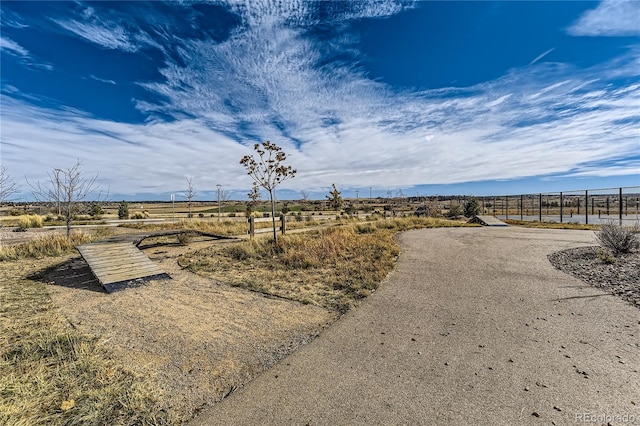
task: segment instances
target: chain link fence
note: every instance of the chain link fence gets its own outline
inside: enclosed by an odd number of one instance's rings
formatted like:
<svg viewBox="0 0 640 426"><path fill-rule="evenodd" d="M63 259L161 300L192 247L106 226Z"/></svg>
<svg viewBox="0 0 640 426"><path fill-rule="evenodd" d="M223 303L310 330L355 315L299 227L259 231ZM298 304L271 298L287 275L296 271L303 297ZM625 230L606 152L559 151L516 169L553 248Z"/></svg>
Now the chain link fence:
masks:
<svg viewBox="0 0 640 426"><path fill-rule="evenodd" d="M615 220L621 224L630 224L640 220L640 186L628 187L610 188L560 192L480 197L485 214L493 215L500 219L510 219L528 221L541 221L590 224L598 224Z"/></svg>

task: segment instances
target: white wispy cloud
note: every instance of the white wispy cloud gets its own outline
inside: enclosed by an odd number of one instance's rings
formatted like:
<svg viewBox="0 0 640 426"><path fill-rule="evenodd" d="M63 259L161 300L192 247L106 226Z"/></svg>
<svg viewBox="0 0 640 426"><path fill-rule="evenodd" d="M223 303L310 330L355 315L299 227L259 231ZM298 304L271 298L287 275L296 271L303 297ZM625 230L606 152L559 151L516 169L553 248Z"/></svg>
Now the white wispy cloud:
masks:
<svg viewBox="0 0 640 426"><path fill-rule="evenodd" d="M0 37L0 50L4 50L12 54L22 56L29 56L29 51L24 48L17 43L10 39L6 37Z"/></svg>
<svg viewBox="0 0 640 426"><path fill-rule="evenodd" d="M603 0L596 8L586 12L568 29L568 33L575 36L640 36L640 2L636 0Z"/></svg>
<svg viewBox="0 0 640 426"><path fill-rule="evenodd" d="M97 81L113 85L114 85L118 84L113 80L109 79L105 79L97 77L93 75L89 75L89 79L90 78Z"/></svg>
<svg viewBox="0 0 640 426"><path fill-rule="evenodd" d="M83 39L107 49L116 50L121 50L127 52L136 52L145 44L155 45L155 42L146 34L136 31L130 31L126 29L124 23L132 24L133 22L130 18L124 17L118 17L118 20L108 19L97 14L94 9L90 7L86 7L73 19L66 18L62 19L53 18L52 20L62 28L70 32Z"/></svg>
<svg viewBox="0 0 640 426"><path fill-rule="evenodd" d="M47 62L34 59L32 54L26 49L18 43L7 37L0 36L0 50L4 51L14 56L19 57L21 63L31 68L35 68L47 70L52 70L53 66Z"/></svg>
<svg viewBox="0 0 640 426"><path fill-rule="evenodd" d="M130 52L134 52L138 50L138 46L131 42L128 34L122 27L115 25L108 27L102 25L98 23L87 23L74 20L54 20L58 25L84 39L108 49L119 50Z"/></svg>

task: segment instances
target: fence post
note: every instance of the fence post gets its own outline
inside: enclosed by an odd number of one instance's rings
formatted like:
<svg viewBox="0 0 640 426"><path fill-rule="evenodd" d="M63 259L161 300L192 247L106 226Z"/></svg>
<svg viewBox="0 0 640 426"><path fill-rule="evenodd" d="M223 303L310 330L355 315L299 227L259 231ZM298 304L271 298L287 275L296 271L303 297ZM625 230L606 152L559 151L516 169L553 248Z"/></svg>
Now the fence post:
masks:
<svg viewBox="0 0 640 426"><path fill-rule="evenodd" d="M588 210L588 190L585 190L585 224L588 224L588 215L589 217Z"/></svg>
<svg viewBox="0 0 640 426"><path fill-rule="evenodd" d="M248 219L250 229L249 230L250 237L252 240L255 234L255 220L253 216L250 216Z"/></svg>
<svg viewBox="0 0 640 426"><path fill-rule="evenodd" d="M564 193L560 192L560 223L563 223L563 194Z"/></svg>
<svg viewBox="0 0 640 426"><path fill-rule="evenodd" d="M287 215L283 214L281 216L281 231L282 235L285 235L286 229L286 216Z"/></svg>
<svg viewBox="0 0 640 426"><path fill-rule="evenodd" d="M523 196L521 193L520 200L520 219L522 222L523 218Z"/></svg>
<svg viewBox="0 0 640 426"><path fill-rule="evenodd" d="M507 195L506 198L506 219L508 220L509 216L508 218L509 209L508 202L509 197Z"/></svg>
<svg viewBox="0 0 640 426"><path fill-rule="evenodd" d="M539 197L539 221L542 222L542 195L540 192Z"/></svg>
<svg viewBox="0 0 640 426"><path fill-rule="evenodd" d="M623 191L621 186L619 189L619 224L622 225L623 208L622 201L623 200L622 195Z"/></svg>

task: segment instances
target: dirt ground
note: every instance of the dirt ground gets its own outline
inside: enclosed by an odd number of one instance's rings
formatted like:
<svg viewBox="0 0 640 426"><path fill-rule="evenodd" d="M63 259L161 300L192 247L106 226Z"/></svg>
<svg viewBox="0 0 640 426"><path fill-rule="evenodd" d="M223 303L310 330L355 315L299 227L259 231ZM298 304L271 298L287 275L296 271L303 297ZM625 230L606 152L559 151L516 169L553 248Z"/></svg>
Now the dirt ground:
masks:
<svg viewBox="0 0 640 426"><path fill-rule="evenodd" d="M108 295L93 277L86 263L79 257L45 273L54 300L74 327L100 337L128 367L157 381L158 388L166 395L167 407L185 420L197 413L203 405L215 403L315 337L337 318L335 313L322 308L267 296L228 286L183 270L177 264L177 257L186 251L204 247L212 242L195 242L186 247L174 245L151 245L143 251L173 279L151 280L137 287Z"/></svg>

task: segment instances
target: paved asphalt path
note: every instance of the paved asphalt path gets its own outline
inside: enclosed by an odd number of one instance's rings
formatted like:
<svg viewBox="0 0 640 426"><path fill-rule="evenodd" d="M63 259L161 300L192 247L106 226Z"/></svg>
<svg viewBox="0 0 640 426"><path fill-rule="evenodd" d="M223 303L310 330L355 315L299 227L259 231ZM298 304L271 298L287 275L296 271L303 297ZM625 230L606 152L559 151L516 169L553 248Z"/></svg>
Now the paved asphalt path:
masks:
<svg viewBox="0 0 640 426"><path fill-rule="evenodd" d="M593 232L585 231L485 228L428 229L406 232L399 236L402 252L396 268L379 290L354 311L344 316L321 336L216 405L203 410L192 425L329 425L412 424L438 425L595 424L640 424L640 310L553 268L546 255L560 249L593 244Z"/></svg>

